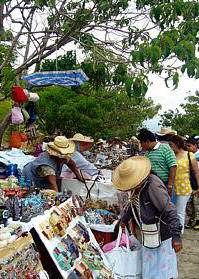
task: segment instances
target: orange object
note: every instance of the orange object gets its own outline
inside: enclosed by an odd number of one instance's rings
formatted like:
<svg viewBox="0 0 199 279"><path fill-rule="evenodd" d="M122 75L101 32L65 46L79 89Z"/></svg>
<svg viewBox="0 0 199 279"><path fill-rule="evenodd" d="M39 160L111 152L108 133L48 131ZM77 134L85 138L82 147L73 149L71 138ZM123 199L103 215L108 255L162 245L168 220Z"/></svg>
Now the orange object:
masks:
<svg viewBox="0 0 199 279"><path fill-rule="evenodd" d="M19 132L17 131L16 131L12 133L9 140L10 147L16 148L20 148L22 143L21 136Z"/></svg>
<svg viewBox="0 0 199 279"><path fill-rule="evenodd" d="M28 139L27 135L25 133L21 133L20 136L21 136L21 140L22 142L26 142Z"/></svg>

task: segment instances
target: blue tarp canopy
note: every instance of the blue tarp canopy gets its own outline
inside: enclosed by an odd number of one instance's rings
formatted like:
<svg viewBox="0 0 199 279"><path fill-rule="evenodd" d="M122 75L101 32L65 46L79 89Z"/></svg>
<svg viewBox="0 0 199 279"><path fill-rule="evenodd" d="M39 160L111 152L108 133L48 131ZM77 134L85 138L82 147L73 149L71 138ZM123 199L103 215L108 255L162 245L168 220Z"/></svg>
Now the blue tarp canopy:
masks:
<svg viewBox="0 0 199 279"><path fill-rule="evenodd" d="M76 69L78 70L61 71L41 72L37 72L27 76L23 77L22 76L22 80L26 81L27 85L32 86L42 86L55 85L67 87L70 86L79 86L86 82L89 78L86 75L81 69Z"/></svg>

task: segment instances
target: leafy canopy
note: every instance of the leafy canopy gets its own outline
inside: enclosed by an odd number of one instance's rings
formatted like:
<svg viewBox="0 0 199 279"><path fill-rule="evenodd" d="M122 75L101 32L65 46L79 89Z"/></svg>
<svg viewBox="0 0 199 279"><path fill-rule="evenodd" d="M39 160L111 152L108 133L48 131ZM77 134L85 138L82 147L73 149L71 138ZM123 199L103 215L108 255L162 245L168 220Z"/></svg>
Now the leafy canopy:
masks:
<svg viewBox="0 0 199 279"><path fill-rule="evenodd" d="M176 111L170 110L161 115L161 119L160 123L164 126L169 127L170 125L173 129L177 130L180 135L198 135L199 131L199 92L197 91L196 90L195 95L186 97L185 99L185 103L184 103L180 105L181 109L181 112L178 108Z"/></svg>

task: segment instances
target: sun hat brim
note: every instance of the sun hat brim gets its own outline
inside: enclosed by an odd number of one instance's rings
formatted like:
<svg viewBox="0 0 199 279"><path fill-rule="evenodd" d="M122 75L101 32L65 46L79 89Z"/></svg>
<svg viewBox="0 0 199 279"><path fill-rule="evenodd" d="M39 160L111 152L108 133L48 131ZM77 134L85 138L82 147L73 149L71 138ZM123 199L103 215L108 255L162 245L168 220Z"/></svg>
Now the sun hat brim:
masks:
<svg viewBox="0 0 199 279"><path fill-rule="evenodd" d="M94 140L92 139L90 139L86 137L84 139L72 138L71 138L68 140L75 141L76 141L88 143L94 143Z"/></svg>
<svg viewBox="0 0 199 279"><path fill-rule="evenodd" d="M151 170L151 166L150 161L147 157L141 156L134 156L122 162L115 170L112 176L112 182L116 189L122 191L128 191L135 188L143 182L149 175ZM122 164L126 161L128 161L129 168L133 167L132 168L132 172L128 173L127 175L123 176L120 175L120 169L122 168Z"/></svg>
<svg viewBox="0 0 199 279"><path fill-rule="evenodd" d="M48 143L47 148L46 152L47 151L50 155L56 156L60 158L63 158L68 157L73 155L75 151L75 144L74 142L69 140L68 143L69 144L68 147L59 147L54 144L54 142L52 142Z"/></svg>

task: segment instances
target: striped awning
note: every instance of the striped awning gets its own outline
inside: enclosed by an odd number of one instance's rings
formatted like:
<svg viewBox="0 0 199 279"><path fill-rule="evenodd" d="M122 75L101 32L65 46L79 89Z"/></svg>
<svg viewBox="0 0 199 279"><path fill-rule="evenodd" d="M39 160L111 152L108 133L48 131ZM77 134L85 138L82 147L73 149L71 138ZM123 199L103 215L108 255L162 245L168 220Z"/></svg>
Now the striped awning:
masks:
<svg viewBox="0 0 199 279"><path fill-rule="evenodd" d="M78 70L61 71L41 72L37 72L27 76L23 77L22 76L22 80L26 81L27 85L32 86L42 86L55 85L67 87L70 86L79 86L89 80L89 79L86 75L81 69L76 69Z"/></svg>

